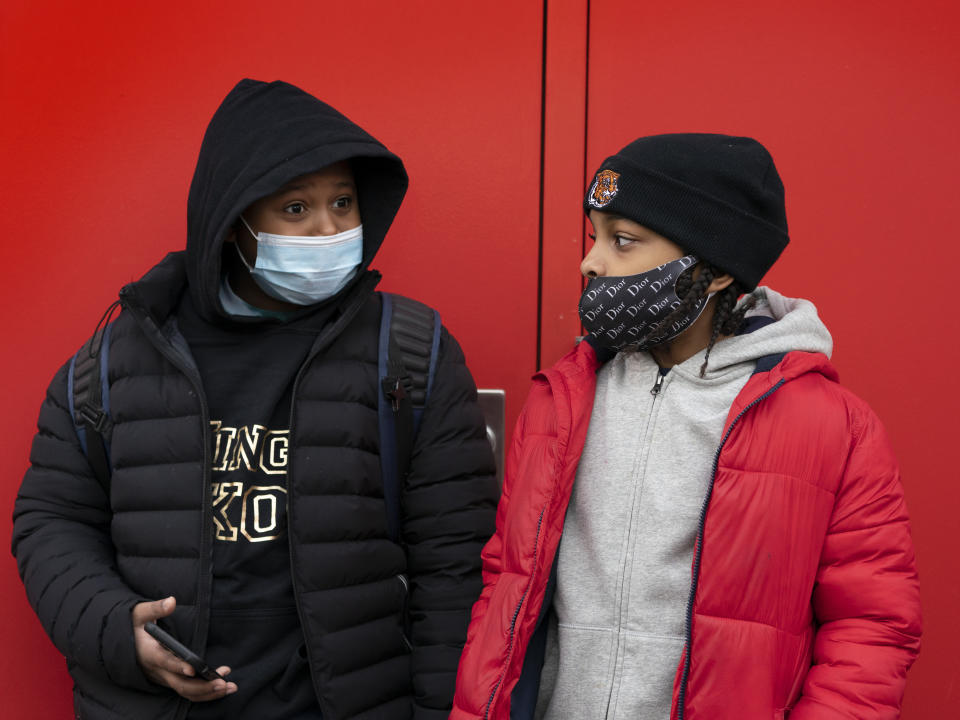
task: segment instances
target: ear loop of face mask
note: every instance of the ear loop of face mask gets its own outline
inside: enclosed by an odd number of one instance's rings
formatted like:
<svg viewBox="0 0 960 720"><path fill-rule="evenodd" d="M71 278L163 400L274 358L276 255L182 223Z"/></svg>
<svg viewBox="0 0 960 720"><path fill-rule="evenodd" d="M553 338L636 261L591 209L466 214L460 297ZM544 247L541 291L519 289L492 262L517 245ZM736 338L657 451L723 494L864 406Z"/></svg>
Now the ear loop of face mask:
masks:
<svg viewBox="0 0 960 720"><path fill-rule="evenodd" d="M249 272L252 273L254 269L246 259L240 247L240 243L235 241L233 243L242 262ZM241 215L240 218L247 229L254 238L256 240L257 235L252 231Z"/></svg>
<svg viewBox="0 0 960 720"><path fill-rule="evenodd" d="M238 254L242 262L249 272L253 273L256 262L255 260L252 266L245 257L240 247L239 242L234 242ZM259 243L259 233L253 231L253 230L245 219L241 213L239 218L250 235L251 235L255 242Z"/></svg>

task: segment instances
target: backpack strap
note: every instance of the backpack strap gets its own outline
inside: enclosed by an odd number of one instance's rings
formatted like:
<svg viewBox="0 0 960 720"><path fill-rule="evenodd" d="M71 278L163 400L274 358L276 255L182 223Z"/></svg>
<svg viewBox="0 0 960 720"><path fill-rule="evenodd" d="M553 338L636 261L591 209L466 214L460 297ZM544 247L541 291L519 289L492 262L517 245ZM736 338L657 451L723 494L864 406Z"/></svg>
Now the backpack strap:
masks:
<svg viewBox="0 0 960 720"><path fill-rule="evenodd" d="M71 359L68 371L68 401L70 413L79 442L95 476L108 497L110 488L110 437L112 430L110 415L109 388L108 381L109 350L112 322L96 331L88 343L84 344Z"/></svg>
<svg viewBox="0 0 960 720"><path fill-rule="evenodd" d="M380 457L388 524L388 535L393 542L399 542L400 488L408 471L416 434L432 388L439 349L441 322L438 312L414 300L389 293L380 293L382 302L378 355L379 380L381 389L378 404L381 450Z"/></svg>

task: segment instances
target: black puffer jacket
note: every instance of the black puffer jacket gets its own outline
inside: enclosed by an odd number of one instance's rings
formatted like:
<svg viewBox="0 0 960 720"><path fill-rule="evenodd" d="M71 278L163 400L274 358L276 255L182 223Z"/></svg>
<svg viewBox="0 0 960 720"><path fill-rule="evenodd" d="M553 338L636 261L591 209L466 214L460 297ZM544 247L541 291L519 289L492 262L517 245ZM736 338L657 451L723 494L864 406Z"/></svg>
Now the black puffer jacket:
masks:
<svg viewBox="0 0 960 720"><path fill-rule="evenodd" d="M42 407L28 471L15 504L13 547L30 601L73 674L78 717L110 719L183 718L187 702L146 680L135 658L130 609L138 602L176 595L179 606L169 625L189 646L204 648L208 628L213 534L209 418L199 374L176 322L175 309L184 291L207 318L223 318L217 294L221 240L242 208L288 180L344 158L367 157L354 163L364 221L365 265L374 256L404 193L405 179L400 161L349 121L291 85L243 82L227 97L208 129L191 193L187 253L172 253L141 280L121 290L122 311L112 330L109 365L112 434L110 499L106 498L81 451L68 411L66 366L56 374ZM314 683L324 718L446 718L471 606L480 591L480 549L493 530L495 498L494 467L472 381L456 341L443 330L438 368L401 497L402 543L388 540L379 461L377 358L380 301L373 291L379 275L368 270L336 298L331 320L319 334L297 378L291 412L288 476L288 521L293 584ZM270 138L297 138L264 143L263 132L279 119L300 124ZM230 129L260 128L259 135ZM407 624L412 652L402 633Z"/></svg>

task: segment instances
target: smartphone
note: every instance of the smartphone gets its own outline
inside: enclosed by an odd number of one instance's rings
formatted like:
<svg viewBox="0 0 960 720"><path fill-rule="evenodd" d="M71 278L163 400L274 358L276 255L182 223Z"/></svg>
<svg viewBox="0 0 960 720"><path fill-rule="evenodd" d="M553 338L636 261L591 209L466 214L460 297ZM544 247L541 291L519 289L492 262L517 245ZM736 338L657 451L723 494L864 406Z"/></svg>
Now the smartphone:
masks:
<svg viewBox="0 0 960 720"><path fill-rule="evenodd" d="M148 621L144 626L144 630L166 649L192 666L196 672L197 676L207 680L224 679L203 659L154 623Z"/></svg>

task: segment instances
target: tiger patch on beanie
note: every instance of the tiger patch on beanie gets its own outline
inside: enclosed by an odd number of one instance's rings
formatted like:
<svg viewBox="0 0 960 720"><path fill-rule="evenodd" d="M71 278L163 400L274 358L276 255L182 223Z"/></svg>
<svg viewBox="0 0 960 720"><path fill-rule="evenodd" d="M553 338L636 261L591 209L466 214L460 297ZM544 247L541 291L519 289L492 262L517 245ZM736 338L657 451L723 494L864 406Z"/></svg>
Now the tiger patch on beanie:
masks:
<svg viewBox="0 0 960 720"><path fill-rule="evenodd" d="M616 195L618 191L617 181L621 174L609 169L605 169L598 172L588 197L589 204L596 208L602 208L608 205Z"/></svg>

